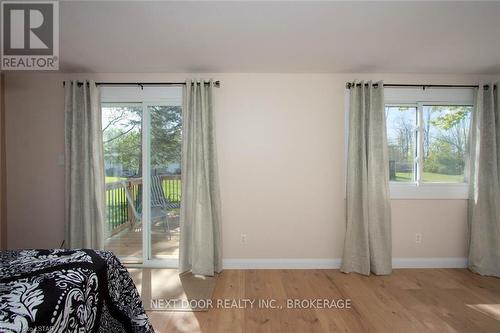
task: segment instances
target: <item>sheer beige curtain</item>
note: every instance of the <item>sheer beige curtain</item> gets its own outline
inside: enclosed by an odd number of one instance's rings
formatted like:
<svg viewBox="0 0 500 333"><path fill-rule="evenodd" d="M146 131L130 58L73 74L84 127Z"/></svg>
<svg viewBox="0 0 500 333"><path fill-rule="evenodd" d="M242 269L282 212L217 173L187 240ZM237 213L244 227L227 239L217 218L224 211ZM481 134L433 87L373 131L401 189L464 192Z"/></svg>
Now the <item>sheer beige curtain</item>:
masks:
<svg viewBox="0 0 500 333"><path fill-rule="evenodd" d="M469 269L482 275L488 275L500 277L500 142L500 120L499 89L490 84L486 90L481 84L476 95L476 101L471 123L470 140L470 171L469 182L470 186L469 207Z"/></svg>
<svg viewBox="0 0 500 333"><path fill-rule="evenodd" d="M376 87L371 83L359 82L350 86L350 98L348 136L347 185L346 192L347 218L343 258L341 269L344 273L355 272L367 275L371 272L382 275L392 273L391 211L390 207L388 157L384 103L383 83L379 81Z"/></svg>
<svg viewBox="0 0 500 333"><path fill-rule="evenodd" d="M105 190L102 135L100 98L98 89L93 81L84 81L83 84L76 81L65 81L65 224L65 245L69 248L81 248L104 249L104 196Z"/></svg>
<svg viewBox="0 0 500 333"><path fill-rule="evenodd" d="M195 274L211 276L222 270L221 223L221 215L216 145L215 138L215 125L212 92L213 83L204 81L198 82L188 80L185 87L183 109L182 182L181 186L182 190L180 223L181 227L180 237L180 272L191 271Z"/></svg>

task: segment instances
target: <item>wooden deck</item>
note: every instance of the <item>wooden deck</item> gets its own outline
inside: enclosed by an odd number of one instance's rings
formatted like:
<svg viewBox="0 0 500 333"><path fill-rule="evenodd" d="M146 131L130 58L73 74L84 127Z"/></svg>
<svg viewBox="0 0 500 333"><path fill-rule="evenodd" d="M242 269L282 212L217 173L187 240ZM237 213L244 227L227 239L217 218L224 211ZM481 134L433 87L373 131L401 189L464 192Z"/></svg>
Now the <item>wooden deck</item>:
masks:
<svg viewBox="0 0 500 333"><path fill-rule="evenodd" d="M141 206L142 178L135 177L106 183L106 227L110 235L105 241L105 249L114 253L125 263L136 263L141 262L143 257L142 252L142 228L136 210ZM170 236L165 229L165 220L156 222L152 227L152 259L167 259L178 258L179 232L179 213L181 190L181 175L162 174L157 176L159 180L159 185L162 189L165 202L169 203L168 215L171 226Z"/></svg>
<svg viewBox="0 0 500 333"><path fill-rule="evenodd" d="M105 242L105 249L112 252L120 258L124 263L140 262L142 259L142 224L132 229L126 228L118 233L108 238ZM171 230L169 239L169 234L165 230L163 225L154 225L152 228L151 241L152 239L152 253L153 259L165 259L178 258L179 242L179 225L178 221L174 221L177 227ZM173 219L178 219L178 216Z"/></svg>

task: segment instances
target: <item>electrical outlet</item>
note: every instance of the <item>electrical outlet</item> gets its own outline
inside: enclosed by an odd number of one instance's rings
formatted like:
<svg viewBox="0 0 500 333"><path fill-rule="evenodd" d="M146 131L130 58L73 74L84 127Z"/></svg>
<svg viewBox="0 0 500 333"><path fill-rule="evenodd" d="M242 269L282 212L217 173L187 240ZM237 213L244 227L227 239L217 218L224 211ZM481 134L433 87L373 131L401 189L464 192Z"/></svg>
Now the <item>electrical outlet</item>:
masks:
<svg viewBox="0 0 500 333"><path fill-rule="evenodd" d="M420 244L422 243L422 234L420 233L416 233L415 236L415 243Z"/></svg>
<svg viewBox="0 0 500 333"><path fill-rule="evenodd" d="M246 244L247 242L247 235L243 233L242 233L240 237L240 243L242 244Z"/></svg>

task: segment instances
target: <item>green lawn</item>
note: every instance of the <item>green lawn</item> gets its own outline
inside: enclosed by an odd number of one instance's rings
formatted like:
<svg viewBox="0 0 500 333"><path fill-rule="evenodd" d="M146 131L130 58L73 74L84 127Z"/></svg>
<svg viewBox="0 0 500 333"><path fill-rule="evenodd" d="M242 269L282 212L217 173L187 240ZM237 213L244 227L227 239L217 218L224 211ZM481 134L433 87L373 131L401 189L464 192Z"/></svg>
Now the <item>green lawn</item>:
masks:
<svg viewBox="0 0 500 333"><path fill-rule="evenodd" d="M162 182L164 192L166 197L174 201L177 196L181 194L181 182L180 178L175 180L168 180ZM106 190L106 206L115 205L127 204L127 199L122 189L118 188L119 189ZM119 182L128 178L122 177L118 177L106 176L105 182L107 183ZM107 195L112 193L113 191L116 196ZM118 191L122 193L122 195L118 195Z"/></svg>
<svg viewBox="0 0 500 333"><path fill-rule="evenodd" d="M124 177L107 176L105 178L105 183L110 183L117 182L128 179Z"/></svg>
<svg viewBox="0 0 500 333"><path fill-rule="evenodd" d="M128 201L124 189L121 187L112 189L108 189L105 196L106 200L106 209L107 223L109 230L111 230L124 223L128 220L128 213L127 209L128 205ZM181 191L181 182L179 178L174 180L164 180L162 183L165 196L173 202L178 202ZM118 182L122 180L126 180L126 178L114 177L106 177L106 183Z"/></svg>
<svg viewBox="0 0 500 333"><path fill-rule="evenodd" d="M459 183L464 182L464 175L452 175L433 173L427 172L423 172L423 182L432 182L455 183ZM408 182L412 181L413 177L413 173L396 173L396 182Z"/></svg>

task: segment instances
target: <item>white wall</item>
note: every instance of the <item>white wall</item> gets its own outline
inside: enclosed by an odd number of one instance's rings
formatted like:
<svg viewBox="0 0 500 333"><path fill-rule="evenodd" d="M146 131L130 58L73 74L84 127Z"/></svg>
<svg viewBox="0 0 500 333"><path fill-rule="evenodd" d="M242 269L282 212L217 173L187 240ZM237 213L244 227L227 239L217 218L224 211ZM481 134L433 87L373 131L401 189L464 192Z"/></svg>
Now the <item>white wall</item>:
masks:
<svg viewBox="0 0 500 333"><path fill-rule="evenodd" d="M5 129L4 104L5 100L4 95L4 73L0 73L0 249L5 249L7 246L7 226L6 217L7 219L6 210L6 179L5 181L6 173L5 144Z"/></svg>
<svg viewBox="0 0 500 333"><path fill-rule="evenodd" d="M344 82L356 79L381 79L391 83L439 83L471 84L494 79L493 77L436 75L338 74L203 74L221 80L223 86L215 91L216 116L223 216L223 242L224 258L236 259L253 258L304 258L331 259L341 257L345 227L344 174ZM63 239L64 167L58 164L58 157L64 153L63 130L63 95L62 80L68 78L88 78L105 81L176 81L195 76L183 74L94 74L90 75L74 74L8 73L6 80L8 246L12 248L31 247L58 247ZM465 257L466 200L393 200L393 255L402 258ZM423 244L414 243L416 231L423 234ZM247 234L247 245L240 244L240 233Z"/></svg>

